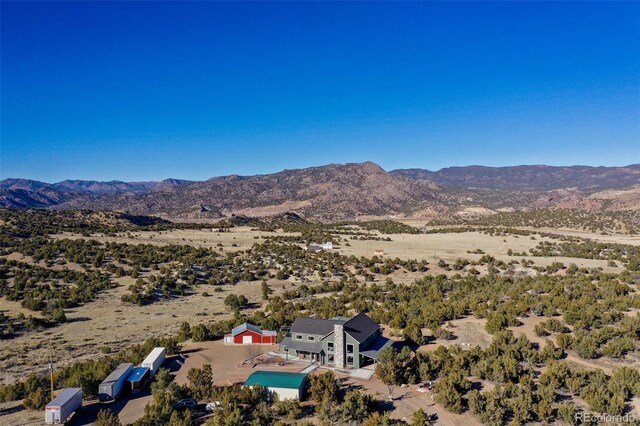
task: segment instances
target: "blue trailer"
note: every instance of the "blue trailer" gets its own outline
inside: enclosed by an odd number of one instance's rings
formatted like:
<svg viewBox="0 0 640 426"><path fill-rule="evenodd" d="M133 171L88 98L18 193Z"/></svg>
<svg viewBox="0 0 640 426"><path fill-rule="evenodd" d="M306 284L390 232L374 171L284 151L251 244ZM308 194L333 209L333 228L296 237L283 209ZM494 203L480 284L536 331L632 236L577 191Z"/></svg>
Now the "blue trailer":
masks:
<svg viewBox="0 0 640 426"><path fill-rule="evenodd" d="M150 376L150 372L149 368L143 367L138 367L133 370L127 379L127 381L130 385L132 393L136 393L141 391L145 386Z"/></svg>

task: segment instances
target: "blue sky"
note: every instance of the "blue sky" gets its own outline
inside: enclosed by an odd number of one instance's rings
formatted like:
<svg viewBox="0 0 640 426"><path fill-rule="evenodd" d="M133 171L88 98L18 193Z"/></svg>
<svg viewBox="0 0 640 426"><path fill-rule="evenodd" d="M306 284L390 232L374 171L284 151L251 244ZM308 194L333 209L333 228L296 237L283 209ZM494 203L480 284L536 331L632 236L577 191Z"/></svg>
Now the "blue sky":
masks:
<svg viewBox="0 0 640 426"><path fill-rule="evenodd" d="M24 177L52 182L68 178L110 180L202 179L223 174L255 174L330 163L374 161L386 169L417 167L433 169L456 165L576 164L623 165L640 161L640 3L521 2L349 3L82 2L1 2L1 118L0 177Z"/></svg>

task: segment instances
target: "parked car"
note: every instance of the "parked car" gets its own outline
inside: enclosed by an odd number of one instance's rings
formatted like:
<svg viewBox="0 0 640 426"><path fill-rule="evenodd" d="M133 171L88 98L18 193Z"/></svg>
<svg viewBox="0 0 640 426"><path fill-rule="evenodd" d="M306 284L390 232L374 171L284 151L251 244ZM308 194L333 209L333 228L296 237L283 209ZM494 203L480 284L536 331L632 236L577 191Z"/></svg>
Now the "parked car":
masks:
<svg viewBox="0 0 640 426"><path fill-rule="evenodd" d="M422 393L427 392L429 392L433 390L432 382L428 381L430 382L423 383L418 385L417 390L417 391Z"/></svg>
<svg viewBox="0 0 640 426"><path fill-rule="evenodd" d="M208 412L212 412L218 409L222 408L222 403L219 401L213 401L215 402L207 403L204 409Z"/></svg>
<svg viewBox="0 0 640 426"><path fill-rule="evenodd" d="M182 399L177 402L174 406L176 408L195 408L198 404L196 400L192 398L188 398L186 399Z"/></svg>

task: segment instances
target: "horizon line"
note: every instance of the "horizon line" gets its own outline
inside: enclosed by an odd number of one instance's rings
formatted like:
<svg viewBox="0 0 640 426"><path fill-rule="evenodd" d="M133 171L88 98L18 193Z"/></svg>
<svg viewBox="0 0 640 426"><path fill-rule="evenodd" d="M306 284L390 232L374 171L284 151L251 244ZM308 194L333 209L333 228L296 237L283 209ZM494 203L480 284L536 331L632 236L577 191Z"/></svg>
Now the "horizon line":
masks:
<svg viewBox="0 0 640 426"><path fill-rule="evenodd" d="M64 182L85 182L108 183L136 183L140 184L149 183L157 183L169 180L174 180L190 182L202 182L213 179L234 176L243 177L264 176L281 173L287 171L292 171L333 166L361 165L369 163L373 164L379 167L387 173L389 173L400 170L423 170L433 173L437 173L443 170L457 168L470 168L477 167L491 169L504 169L522 167L572 168L580 167L595 168L624 168L640 166L640 163L631 163L624 165L619 165L611 166L579 164L569 165L529 164L520 164L504 166L492 166L477 164L472 164L461 166L456 165L444 167L435 170L419 167L412 167L396 168L388 170L383 167L379 164L370 160L358 162L331 163L293 168L286 168L266 173L244 174L243 175L235 173L215 175L202 179L194 179L171 177L167 177L159 179L139 180L126 180L118 179L102 180L90 178L67 178L59 181L51 182L25 177L4 177L0 176L0 183L9 180L24 180L41 183L49 185L55 185Z"/></svg>

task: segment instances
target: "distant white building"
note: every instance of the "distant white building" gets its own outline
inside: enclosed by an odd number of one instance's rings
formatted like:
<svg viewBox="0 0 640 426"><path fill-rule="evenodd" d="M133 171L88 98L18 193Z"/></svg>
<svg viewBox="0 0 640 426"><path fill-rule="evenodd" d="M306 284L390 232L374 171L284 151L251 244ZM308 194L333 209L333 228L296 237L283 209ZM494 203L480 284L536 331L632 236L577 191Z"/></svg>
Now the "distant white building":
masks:
<svg viewBox="0 0 640 426"><path fill-rule="evenodd" d="M305 247L306 250L313 251L332 250L333 248L333 243L331 242L326 242L322 244L314 243L312 243Z"/></svg>

